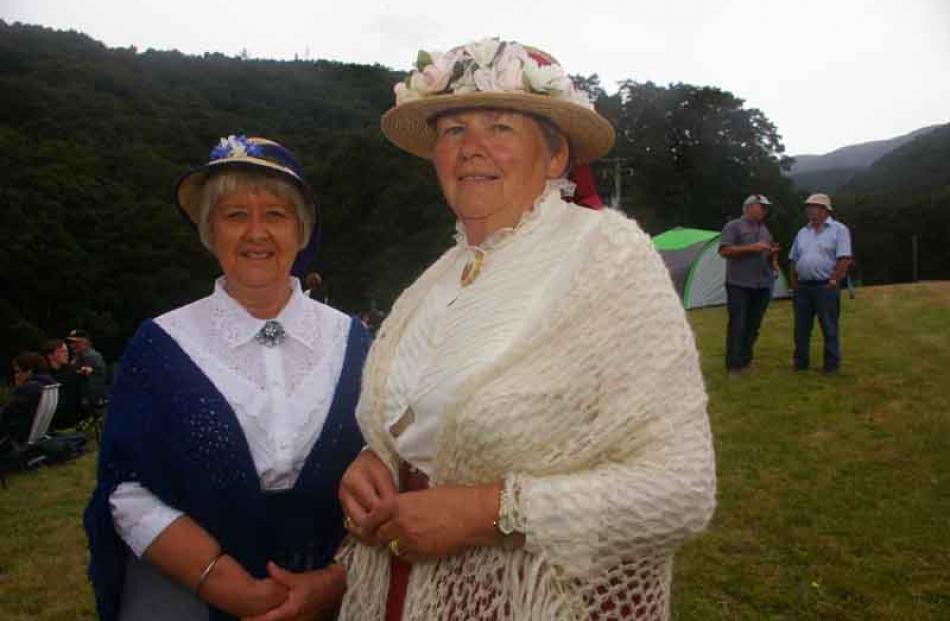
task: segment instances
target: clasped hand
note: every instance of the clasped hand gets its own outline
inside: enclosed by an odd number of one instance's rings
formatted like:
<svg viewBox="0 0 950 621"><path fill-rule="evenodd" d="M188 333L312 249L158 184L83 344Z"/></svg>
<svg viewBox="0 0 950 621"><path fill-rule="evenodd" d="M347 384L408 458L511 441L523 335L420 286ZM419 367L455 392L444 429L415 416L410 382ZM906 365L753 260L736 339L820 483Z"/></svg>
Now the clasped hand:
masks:
<svg viewBox="0 0 950 621"><path fill-rule="evenodd" d="M341 481L339 496L351 534L367 546L387 545L396 540L394 552L407 561L435 559L454 554L467 547L493 544L497 534L493 523L498 511L499 484L472 486L438 486L425 490L401 493L396 488L390 469L371 450L364 450L348 468Z"/></svg>
<svg viewBox="0 0 950 621"><path fill-rule="evenodd" d="M340 565L332 565L325 569L299 573L290 572L269 561L267 568L269 577L261 582L285 589L286 596L281 603L263 614L251 617L245 617L242 621L311 621L330 617L339 602L345 588L345 571Z"/></svg>

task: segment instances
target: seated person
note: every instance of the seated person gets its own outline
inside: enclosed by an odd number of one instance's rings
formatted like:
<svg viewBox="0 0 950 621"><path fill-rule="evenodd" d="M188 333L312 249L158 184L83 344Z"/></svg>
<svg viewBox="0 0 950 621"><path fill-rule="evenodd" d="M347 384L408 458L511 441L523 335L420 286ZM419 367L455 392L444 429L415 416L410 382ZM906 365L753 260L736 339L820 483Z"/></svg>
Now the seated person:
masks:
<svg viewBox="0 0 950 621"><path fill-rule="evenodd" d="M73 355L72 363L83 378L80 388L81 406L83 410L88 413L102 406L105 400L107 391L106 382L106 364L102 355L94 348L90 334L86 331L81 329L73 329L66 338L68 344Z"/></svg>
<svg viewBox="0 0 950 621"><path fill-rule="evenodd" d="M12 362L15 388L11 398L0 412L0 437L7 436L15 442L20 444L27 443L38 403L44 386L56 383L48 373L48 366L43 356L37 352L27 351L16 356Z"/></svg>
<svg viewBox="0 0 950 621"><path fill-rule="evenodd" d="M82 418L80 407L80 390L82 377L76 367L69 363L69 351L64 340L60 339L51 339L44 343L41 350L49 366L49 375L60 384L58 405L51 424L51 429L60 430L75 427Z"/></svg>

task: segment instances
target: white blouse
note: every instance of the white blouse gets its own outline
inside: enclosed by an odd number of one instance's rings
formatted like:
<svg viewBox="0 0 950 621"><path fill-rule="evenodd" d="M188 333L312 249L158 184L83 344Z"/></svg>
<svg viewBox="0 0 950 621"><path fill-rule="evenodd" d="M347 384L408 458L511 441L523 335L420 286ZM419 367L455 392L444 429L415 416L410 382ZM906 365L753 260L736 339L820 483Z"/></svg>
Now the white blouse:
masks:
<svg viewBox="0 0 950 621"><path fill-rule="evenodd" d="M558 180L549 182L545 191L515 227L496 231L477 248L468 244L462 226L458 224L457 245L450 252L450 263L431 288L407 324L399 342L386 387L385 413L386 427L401 458L431 477L440 420L465 380L503 354L515 335L525 327L525 321L536 312L537 291L553 286L548 277L556 257L537 252L539 260L519 261L524 245L556 238L565 210L578 209L560 201L561 191L573 191L573 184ZM466 288L461 285L461 273L479 252L483 254L480 274ZM478 294L488 272L497 289L490 298ZM478 317L479 331L455 330L457 326L474 325L465 316ZM506 277L499 279L497 270L504 270Z"/></svg>
<svg viewBox="0 0 950 621"><path fill-rule="evenodd" d="M226 292L224 277L217 279L212 295L158 317L155 321L186 353L230 404L246 438L262 489L281 490L293 487L309 453L320 434L328 414L343 365L351 319L347 315L304 296L297 278L291 278L291 298L275 319L283 326L288 338L275 347L267 347L253 339L266 321L252 316ZM164 503L138 482L124 482L110 495L110 506L117 532L139 558L156 537L183 513Z"/></svg>

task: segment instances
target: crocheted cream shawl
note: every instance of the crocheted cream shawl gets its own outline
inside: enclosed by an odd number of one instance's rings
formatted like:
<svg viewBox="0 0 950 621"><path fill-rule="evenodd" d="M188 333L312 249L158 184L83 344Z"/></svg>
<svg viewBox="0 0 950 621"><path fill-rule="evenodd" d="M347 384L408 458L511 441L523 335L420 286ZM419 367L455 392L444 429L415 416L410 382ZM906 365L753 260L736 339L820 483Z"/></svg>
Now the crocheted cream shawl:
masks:
<svg viewBox="0 0 950 621"><path fill-rule="evenodd" d="M527 529L524 549L476 548L434 562L416 563L411 573L403 619L417 621L440 619L668 619L673 552L688 538L704 528L714 510L715 474L705 395L693 336L667 272L650 239L634 222L615 211L591 212L555 199L549 218L556 218L554 232L519 242L519 260L552 256L550 286L542 288L543 304L497 362L468 380L444 416L437 441L433 484L478 484L516 476L521 484L520 507ZM369 447L394 468L398 458L384 429L382 398L399 338L416 307L446 267L451 249L399 297L367 358L357 416ZM341 620L383 620L390 560L385 548L371 549L350 539L338 557L349 573ZM508 261L502 269L488 270L474 283L477 313L460 313L472 339L479 339L479 317L489 320L492 296L506 279L517 278L519 261Z"/></svg>

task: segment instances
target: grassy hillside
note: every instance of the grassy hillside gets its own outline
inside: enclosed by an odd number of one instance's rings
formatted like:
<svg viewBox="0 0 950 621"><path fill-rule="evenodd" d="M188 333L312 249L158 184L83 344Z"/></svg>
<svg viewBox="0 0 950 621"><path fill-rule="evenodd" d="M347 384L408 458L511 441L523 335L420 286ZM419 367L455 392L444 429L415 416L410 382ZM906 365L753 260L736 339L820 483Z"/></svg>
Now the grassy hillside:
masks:
<svg viewBox="0 0 950 621"><path fill-rule="evenodd" d="M753 371L741 377L727 380L722 364L725 315L723 308L692 312L710 395L710 411L716 443L720 504L709 532L679 553L674 584L674 618L679 620L756 619L950 619L950 425L950 282L861 289L856 300L843 301L844 366L840 375L827 378L816 372L796 374L791 371L791 315L788 301L775 302L766 317ZM72 464L14 477L0 495L0 616L8 621L93 619L91 596L84 580L85 553L79 518L93 481L94 459L90 456Z"/></svg>

